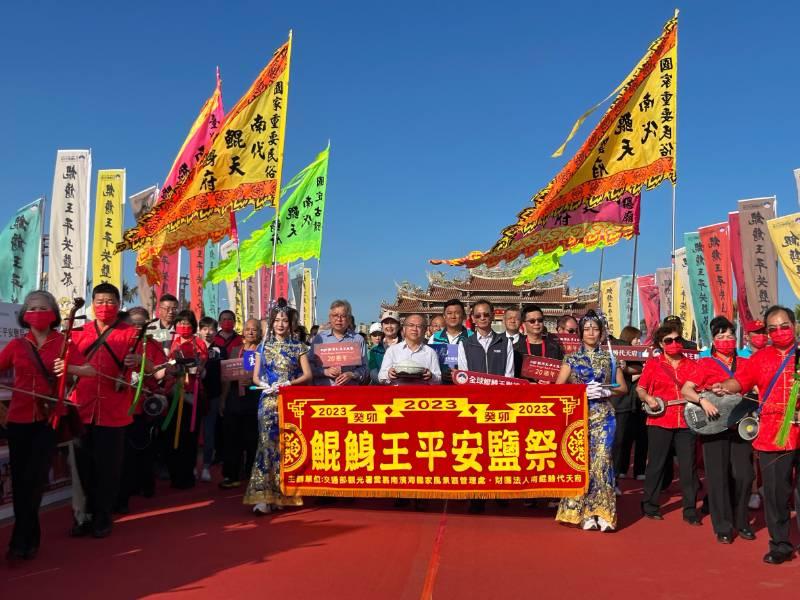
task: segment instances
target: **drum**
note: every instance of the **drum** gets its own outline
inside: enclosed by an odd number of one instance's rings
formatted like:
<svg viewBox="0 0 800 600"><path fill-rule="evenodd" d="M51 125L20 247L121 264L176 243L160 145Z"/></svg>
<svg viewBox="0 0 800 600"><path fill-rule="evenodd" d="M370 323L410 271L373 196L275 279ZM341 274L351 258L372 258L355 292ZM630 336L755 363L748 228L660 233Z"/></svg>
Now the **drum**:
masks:
<svg viewBox="0 0 800 600"><path fill-rule="evenodd" d="M143 404L143 412L147 415L153 417L159 417L166 409L168 404L167 399L165 396L158 394L153 394L146 398Z"/></svg>
<svg viewBox="0 0 800 600"><path fill-rule="evenodd" d="M698 404L688 403L684 409L684 416L688 427L697 434L704 435L712 435L721 433L730 428L738 426L739 422L755 410L759 404L748 397L744 397L739 394L731 394L719 396L710 392L702 392L701 397L714 405L719 412L719 416L712 419L707 416L702 408Z"/></svg>

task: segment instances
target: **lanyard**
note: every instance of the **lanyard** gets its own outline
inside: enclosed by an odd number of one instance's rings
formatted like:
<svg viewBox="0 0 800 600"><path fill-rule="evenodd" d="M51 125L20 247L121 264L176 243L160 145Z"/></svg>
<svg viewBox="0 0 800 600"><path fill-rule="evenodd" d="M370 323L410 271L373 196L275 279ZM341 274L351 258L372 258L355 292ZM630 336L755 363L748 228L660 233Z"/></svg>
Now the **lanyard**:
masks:
<svg viewBox="0 0 800 600"><path fill-rule="evenodd" d="M731 378L734 376L734 373L724 362L717 358L713 356L711 356L712 359L718 363L721 368L725 371L727 375Z"/></svg>
<svg viewBox="0 0 800 600"><path fill-rule="evenodd" d="M546 357L545 341L542 338L541 345L541 357ZM530 343L527 337L527 335L525 339L525 340L527 352L528 355L532 355Z"/></svg>

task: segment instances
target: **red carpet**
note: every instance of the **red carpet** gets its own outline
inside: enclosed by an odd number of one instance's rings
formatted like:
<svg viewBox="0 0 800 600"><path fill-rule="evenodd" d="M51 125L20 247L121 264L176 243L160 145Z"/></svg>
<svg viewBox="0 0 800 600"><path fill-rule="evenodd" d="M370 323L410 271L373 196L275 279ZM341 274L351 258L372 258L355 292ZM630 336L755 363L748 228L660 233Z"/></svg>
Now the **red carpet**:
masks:
<svg viewBox="0 0 800 600"><path fill-rule="evenodd" d="M39 557L33 561L0 566L0 597L69 599L178 597L182 598L417 599L564 598L584 594L590 599L644 595L649 598L770 598L797 598L800 588L800 558L778 567L760 563L768 547L761 511L753 512L758 539L752 543L738 539L729 547L716 543L708 517L700 528L683 524L676 496L664 506L664 522L639 519L639 482L627 481L626 493L620 500L620 530L612 535L574 530L553 523L553 509L526 509L517 500L505 509L489 501L486 515L466 515L466 503L434 501L426 502L426 512L394 509L390 500L354 500L327 506L308 506L256 520L240 502L240 496L204 483L185 493L162 488L155 499L132 498L132 514L119 518L110 539L69 539L70 511L64 506L43 513L43 542ZM5 550L11 529L6 525L0 528L0 543Z"/></svg>

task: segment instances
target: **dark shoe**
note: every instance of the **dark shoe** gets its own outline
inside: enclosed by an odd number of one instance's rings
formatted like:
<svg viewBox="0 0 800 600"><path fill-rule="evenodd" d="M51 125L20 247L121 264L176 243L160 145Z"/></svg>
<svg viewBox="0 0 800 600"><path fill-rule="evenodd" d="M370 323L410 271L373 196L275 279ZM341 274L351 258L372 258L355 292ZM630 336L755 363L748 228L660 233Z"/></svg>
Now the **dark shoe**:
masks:
<svg viewBox="0 0 800 600"><path fill-rule="evenodd" d="M695 516L690 516L686 517L687 516L683 517L683 519L688 525L693 526L700 526L703 524L702 523L699 517Z"/></svg>
<svg viewBox="0 0 800 600"><path fill-rule="evenodd" d="M733 542L732 535L730 534L717 534L717 541L722 544L732 544Z"/></svg>
<svg viewBox="0 0 800 600"><path fill-rule="evenodd" d="M29 548L24 554L24 559L27 560L32 560L36 558L38 554L38 547L32 547L34 548Z"/></svg>
<svg viewBox="0 0 800 600"><path fill-rule="evenodd" d="M112 529L112 525L108 524L107 526L101 527L97 527L93 528L92 532L92 536L97 539L102 539L107 537L111 535Z"/></svg>
<svg viewBox="0 0 800 600"><path fill-rule="evenodd" d="M408 499L403 498L399 498L394 501L393 506L396 508L402 508L406 507L410 505L410 500Z"/></svg>
<svg viewBox="0 0 800 600"><path fill-rule="evenodd" d="M756 540L756 535L752 530L748 528L743 528L738 531L739 537L746 540Z"/></svg>
<svg viewBox="0 0 800 600"><path fill-rule="evenodd" d="M13 548L9 548L6 554L6 560L10 561L21 560L25 558L25 552L22 550Z"/></svg>
<svg viewBox="0 0 800 600"><path fill-rule="evenodd" d="M482 514L485 510L485 501L481 500L471 500L469 503L468 512L471 514Z"/></svg>
<svg viewBox="0 0 800 600"><path fill-rule="evenodd" d="M708 495L705 495L702 501L702 502L700 510L701 514L705 515L709 515L710 513L710 508L708 499Z"/></svg>
<svg viewBox="0 0 800 600"><path fill-rule="evenodd" d="M86 522L82 523L73 522L73 525L69 532L69 536L76 538L85 537L90 534L92 529L90 520Z"/></svg>
<svg viewBox="0 0 800 600"><path fill-rule="evenodd" d="M220 489L232 489L237 488L241 486L241 482L232 480L226 478L218 484Z"/></svg>
<svg viewBox="0 0 800 600"><path fill-rule="evenodd" d="M424 512L426 507L424 502L423 500L415 499L413 505L414 510L418 512Z"/></svg>
<svg viewBox="0 0 800 600"><path fill-rule="evenodd" d="M509 506L509 501L507 500L502 499L500 500L496 500L497 505L502 508L505 508Z"/></svg>
<svg viewBox="0 0 800 600"><path fill-rule="evenodd" d="M782 553L772 551L763 556L763 563L778 565L788 561L792 559L792 553Z"/></svg>
<svg viewBox="0 0 800 600"><path fill-rule="evenodd" d="M114 507L113 512L122 515L129 514L129 507L127 503L127 502L123 504L121 503Z"/></svg>
<svg viewBox="0 0 800 600"><path fill-rule="evenodd" d="M643 512L644 517L649 519L661 521L665 519L664 518L660 513L656 512Z"/></svg>

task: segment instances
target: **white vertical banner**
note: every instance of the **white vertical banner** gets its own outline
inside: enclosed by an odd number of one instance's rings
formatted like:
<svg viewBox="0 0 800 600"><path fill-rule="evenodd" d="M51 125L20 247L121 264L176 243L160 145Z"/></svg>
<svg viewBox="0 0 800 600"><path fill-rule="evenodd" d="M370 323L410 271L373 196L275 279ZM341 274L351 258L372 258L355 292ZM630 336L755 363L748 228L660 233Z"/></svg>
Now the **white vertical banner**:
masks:
<svg viewBox="0 0 800 600"><path fill-rule="evenodd" d="M148 188L130 196L128 200L134 218L137 222L142 215L153 207L158 197L158 190L157 186L152 186ZM139 304L145 308L153 316L155 307L153 287L148 284L146 277L138 274L138 294Z"/></svg>
<svg viewBox="0 0 800 600"><path fill-rule="evenodd" d="M91 150L59 150L57 153L50 216L48 271L48 289L56 298L63 317L67 316L74 298L86 296L88 254L89 250L90 224Z"/></svg>
<svg viewBox="0 0 800 600"><path fill-rule="evenodd" d="M236 316L236 324L238 332L242 332L244 312L238 301L237 295L238 281L227 281L226 286L228 302L228 309L234 312ZM220 245L219 254L220 262L224 261L236 248L236 243L231 239ZM242 305L245 299L241 297Z"/></svg>
<svg viewBox="0 0 800 600"><path fill-rule="evenodd" d="M796 169L794 169L794 175L797 189L798 197L798 205L800 205L800 168Z"/></svg>

